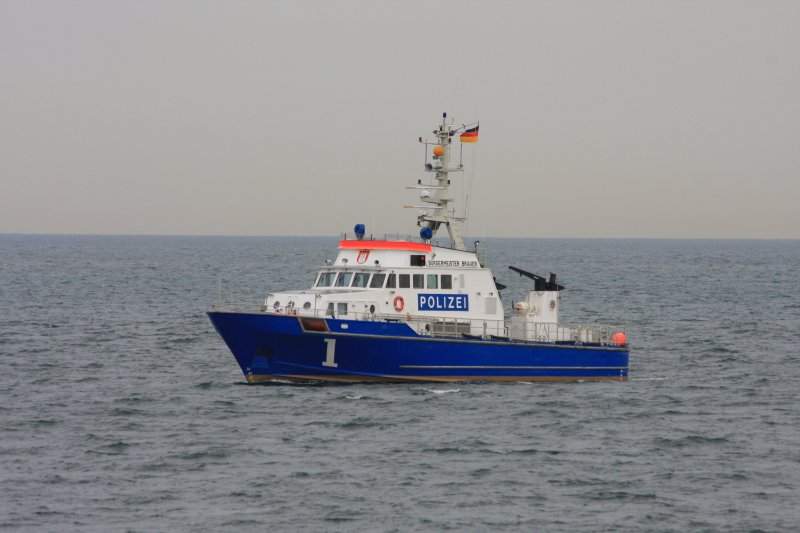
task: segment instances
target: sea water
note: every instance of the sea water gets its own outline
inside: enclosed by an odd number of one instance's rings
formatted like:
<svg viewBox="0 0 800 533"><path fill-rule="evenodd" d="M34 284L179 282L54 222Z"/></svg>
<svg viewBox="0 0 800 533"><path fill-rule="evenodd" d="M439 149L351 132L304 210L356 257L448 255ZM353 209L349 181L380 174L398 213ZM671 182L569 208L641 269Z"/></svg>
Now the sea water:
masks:
<svg viewBox="0 0 800 533"><path fill-rule="evenodd" d="M562 322L626 324L631 348L630 382L470 384L412 384L327 386L245 385L242 374L204 313L217 300L257 306L268 291L309 287L317 267L336 255L336 238L149 237L0 235L0 527L12 530L255 531L436 531L575 531L797 530L800 516L800 241L602 240L487 239L487 260L501 284L506 305L524 297L530 281L506 269L511 265L544 275L555 272L562 285Z"/></svg>

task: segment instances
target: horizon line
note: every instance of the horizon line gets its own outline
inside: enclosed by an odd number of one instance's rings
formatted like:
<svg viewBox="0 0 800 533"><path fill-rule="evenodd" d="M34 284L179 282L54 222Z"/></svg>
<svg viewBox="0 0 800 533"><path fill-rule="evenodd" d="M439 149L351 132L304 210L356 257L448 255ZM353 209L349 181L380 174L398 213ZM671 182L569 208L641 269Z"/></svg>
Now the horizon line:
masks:
<svg viewBox="0 0 800 533"><path fill-rule="evenodd" d="M202 238L208 237L253 238L279 238L314 239L323 238L340 239L342 235L276 235L270 234L256 235L234 234L178 234L166 233L162 234L150 233L33 233L11 232L0 232L0 236L47 237L174 237L189 238L193 237ZM464 237L465 239L474 240L501 239L580 240L697 240L740 241L799 241L800 237L709 237L705 236L693 237L660 236L648 237L622 237L616 236L608 237L586 236L555 237L537 236L520 237L508 236L484 236L482 237ZM440 240L449 242L448 237Z"/></svg>

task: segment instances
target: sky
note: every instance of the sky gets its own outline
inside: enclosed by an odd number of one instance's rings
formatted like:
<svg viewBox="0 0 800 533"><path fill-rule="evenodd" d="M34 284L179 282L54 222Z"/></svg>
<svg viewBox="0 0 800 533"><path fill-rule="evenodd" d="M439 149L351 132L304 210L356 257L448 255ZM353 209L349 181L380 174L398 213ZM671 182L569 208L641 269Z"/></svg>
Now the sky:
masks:
<svg viewBox="0 0 800 533"><path fill-rule="evenodd" d="M238 235L336 235L364 222L369 233L416 233L416 211L402 207L419 201L407 186L429 177L422 169L425 153L417 137L429 137L445 112L459 124L480 121L480 142L464 147L465 173L453 177L457 214L462 214L470 182L467 235L502 237L691 238L800 238L800 2L796 1L415 1L88 1L0 0L0 233Z"/></svg>

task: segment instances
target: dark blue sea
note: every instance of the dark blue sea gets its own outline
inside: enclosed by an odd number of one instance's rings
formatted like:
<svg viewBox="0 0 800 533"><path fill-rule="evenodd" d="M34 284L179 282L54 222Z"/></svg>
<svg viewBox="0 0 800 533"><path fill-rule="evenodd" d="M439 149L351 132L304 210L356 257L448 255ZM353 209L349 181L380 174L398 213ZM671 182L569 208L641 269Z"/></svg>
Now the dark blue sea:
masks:
<svg viewBox="0 0 800 533"><path fill-rule="evenodd" d="M504 290L505 304L524 295L528 280L506 269L511 264L540 274L557 273L563 286L561 316L564 323L626 323L632 348L630 382L314 386L248 385L204 313L218 299L256 305L269 290L308 287L318 266L336 254L336 238L44 236L0 235L0 528L23 531L797 531L800 523L800 241L486 239L488 261Z"/></svg>

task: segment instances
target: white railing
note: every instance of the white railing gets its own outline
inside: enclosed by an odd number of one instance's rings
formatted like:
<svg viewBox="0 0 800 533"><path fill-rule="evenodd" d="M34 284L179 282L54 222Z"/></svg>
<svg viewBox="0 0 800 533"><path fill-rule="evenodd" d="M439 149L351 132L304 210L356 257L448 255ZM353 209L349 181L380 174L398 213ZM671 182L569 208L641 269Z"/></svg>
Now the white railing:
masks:
<svg viewBox="0 0 800 533"><path fill-rule="evenodd" d="M614 345L618 343L612 339L616 333L626 334L626 328L622 326L600 324L586 325L588 324L568 325L553 323L530 322L526 324L528 330L525 336L528 340L547 342L574 342L586 344ZM512 331L512 335L518 332Z"/></svg>
<svg viewBox="0 0 800 533"><path fill-rule="evenodd" d="M363 240L374 240L400 242L410 242L428 244L442 248L455 249L451 242L449 240L444 243L440 243L438 239L434 239L430 241L422 240L419 235L405 234L392 234L376 235L370 234L368 235L364 235ZM345 233L340 233L340 240L356 241L359 240L355 234Z"/></svg>
<svg viewBox="0 0 800 533"><path fill-rule="evenodd" d="M582 324L571 326L554 323L527 322L524 336L515 327L509 316L502 320L469 319L440 316L359 312L350 312L342 315L329 313L324 309L308 309L294 306L270 307L263 305L256 308L247 308L236 305L211 305L211 311L262 313L289 316L350 320L406 323L420 335L451 338L469 336L476 336L485 339L495 338L553 343L559 342L584 344L615 345L619 344L613 338L616 333L627 335L626 328L622 326L599 324L592 325Z"/></svg>

